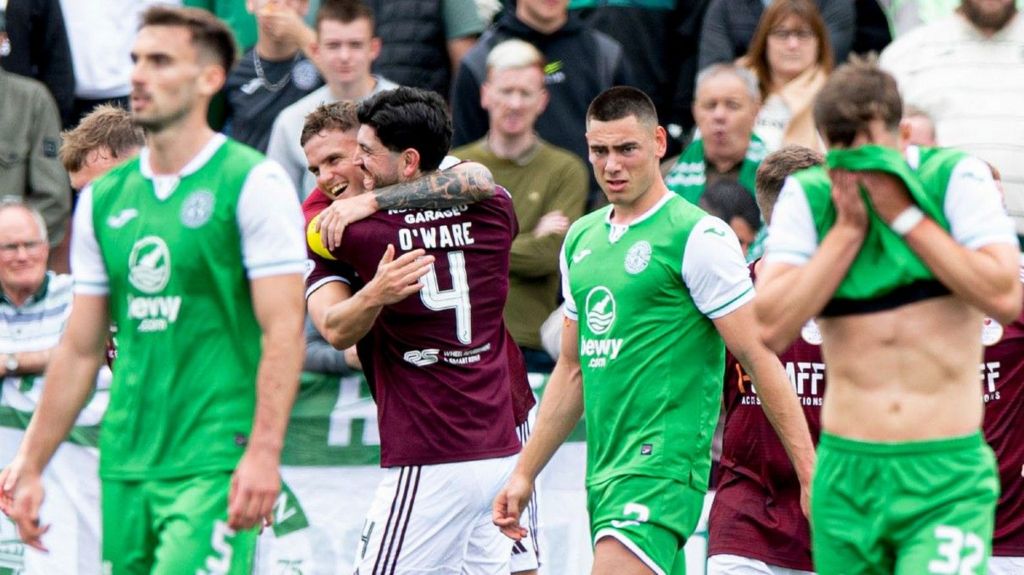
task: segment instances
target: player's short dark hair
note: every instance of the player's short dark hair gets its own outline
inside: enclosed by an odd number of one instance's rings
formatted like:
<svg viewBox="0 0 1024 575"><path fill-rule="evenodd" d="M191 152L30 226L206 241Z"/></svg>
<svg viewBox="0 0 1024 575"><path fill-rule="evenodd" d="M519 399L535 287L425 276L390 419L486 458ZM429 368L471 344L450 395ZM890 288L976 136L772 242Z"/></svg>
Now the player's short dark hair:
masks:
<svg viewBox="0 0 1024 575"><path fill-rule="evenodd" d="M319 35L321 23L326 20L335 21L348 24L360 19L367 19L374 30L374 11L360 0L323 0L317 11L315 18L314 28Z"/></svg>
<svg viewBox="0 0 1024 575"><path fill-rule="evenodd" d="M344 132L358 129L359 125L357 114L357 105L350 101L340 101L321 105L312 112L306 116L300 137L300 145L304 146L312 137L326 130L338 130Z"/></svg>
<svg viewBox="0 0 1024 575"><path fill-rule="evenodd" d="M773 210L786 178L796 172L814 166L821 165L825 162L822 154L808 148L797 145L788 145L764 157L756 172L755 187L758 206L765 221L770 223Z"/></svg>
<svg viewBox="0 0 1024 575"><path fill-rule="evenodd" d="M106 104L97 107L82 119L76 127L63 133L63 140L59 152L59 157L66 171L73 172L80 170L86 162L89 154L98 149L107 148L114 158L125 158L134 154L137 150L145 145L145 132L132 118L131 114L126 109Z"/></svg>
<svg viewBox="0 0 1024 575"><path fill-rule="evenodd" d="M881 119L887 129L896 132L903 115L903 107L897 83L893 76L879 68L875 57L862 58L851 56L850 61L839 67L832 73L815 99L813 113L815 122L830 146L850 146L858 134L867 131L869 122Z"/></svg>
<svg viewBox="0 0 1024 575"><path fill-rule="evenodd" d="M638 122L654 127L658 125L657 111L652 101L648 95L639 89L628 86L615 86L600 93L589 105L586 117L588 123L592 120L607 122L621 119L631 116L636 117Z"/></svg>
<svg viewBox="0 0 1024 575"><path fill-rule="evenodd" d="M704 210L728 223L735 217L741 218L755 231L761 227L760 213L757 204L749 191L736 181L728 179L721 179L708 186L699 199L699 204Z"/></svg>
<svg viewBox="0 0 1024 575"><path fill-rule="evenodd" d="M230 71L236 60L237 48L233 33L224 22L205 10L195 8L155 5L142 12L140 28L155 26L184 27L190 32L193 44L202 56L211 57L224 69L225 73Z"/></svg>
<svg viewBox="0 0 1024 575"><path fill-rule="evenodd" d="M375 128L377 136L385 147L394 152L399 152L411 148L417 150L420 156L420 170L427 171L436 169L450 149L452 134L452 123L444 99L435 92L414 88L401 87L379 93L362 102L357 110L359 123Z"/></svg>

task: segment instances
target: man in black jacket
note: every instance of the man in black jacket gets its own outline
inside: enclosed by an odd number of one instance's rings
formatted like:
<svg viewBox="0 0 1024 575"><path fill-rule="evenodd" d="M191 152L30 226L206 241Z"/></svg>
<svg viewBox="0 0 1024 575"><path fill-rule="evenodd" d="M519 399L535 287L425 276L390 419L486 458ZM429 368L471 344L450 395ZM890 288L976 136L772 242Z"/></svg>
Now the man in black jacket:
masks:
<svg viewBox="0 0 1024 575"><path fill-rule="evenodd" d="M0 20L6 20L7 41L0 48L0 64L6 71L40 81L47 87L57 104L64 127L71 127L75 82L69 44L59 0L10 0L6 3L6 15L0 7Z"/></svg>
<svg viewBox="0 0 1024 575"><path fill-rule="evenodd" d="M593 98L611 86L632 84L632 78L620 44L605 34L590 29L568 11L568 0L564 0L555 5L543 0L518 0L515 11L506 13L482 36L477 44L463 59L454 83L451 101L454 126L453 148L481 139L489 128L488 114L480 105L481 86L486 78L486 58L491 49L502 40L517 38L533 44L546 57L545 82L550 98L547 108L536 123L536 129L541 138L556 146L569 150L586 162L588 157L585 135L586 110ZM600 195L592 181L592 200Z"/></svg>

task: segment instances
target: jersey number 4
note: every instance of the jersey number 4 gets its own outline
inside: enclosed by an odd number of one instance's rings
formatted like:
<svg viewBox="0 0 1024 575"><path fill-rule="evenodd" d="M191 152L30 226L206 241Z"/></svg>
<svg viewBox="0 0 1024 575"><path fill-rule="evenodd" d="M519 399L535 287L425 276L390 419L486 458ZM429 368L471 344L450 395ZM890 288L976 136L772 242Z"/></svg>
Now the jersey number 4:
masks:
<svg viewBox="0 0 1024 575"><path fill-rule="evenodd" d="M435 265L431 265L429 270L423 278L424 288L419 292L423 305L433 311L455 310L456 320L456 336L461 343L467 345L471 344L472 338L471 306L465 260L465 255L463 251L454 251L447 254L449 269L452 279L452 288L442 291L439 286Z"/></svg>

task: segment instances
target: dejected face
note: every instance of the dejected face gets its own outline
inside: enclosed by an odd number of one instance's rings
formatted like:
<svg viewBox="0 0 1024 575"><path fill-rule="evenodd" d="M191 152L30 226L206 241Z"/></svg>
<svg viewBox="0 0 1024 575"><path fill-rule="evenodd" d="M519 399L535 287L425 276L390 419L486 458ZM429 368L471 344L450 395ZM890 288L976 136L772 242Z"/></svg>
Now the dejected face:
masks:
<svg viewBox="0 0 1024 575"><path fill-rule="evenodd" d="M773 26L768 35L766 54L773 81L783 83L788 82L814 65L818 58L820 47L818 39L810 25L798 16L791 14Z"/></svg>
<svg viewBox="0 0 1024 575"><path fill-rule="evenodd" d="M717 164L733 164L742 160L748 147L758 111L758 105L742 80L738 77L731 74L720 74L705 80L699 88L694 102L693 113L704 143L705 160Z"/></svg>
<svg viewBox="0 0 1024 575"><path fill-rule="evenodd" d="M490 118L490 130L504 136L517 136L532 132L537 119L546 107L548 98L544 83L544 72L537 66L492 71L482 88L482 107L488 111Z"/></svg>
<svg viewBox="0 0 1024 575"><path fill-rule="evenodd" d="M380 53L380 40L373 36L373 26L367 18L360 18L346 24L337 20L326 19L320 22L315 53L326 82L330 85L343 85L352 84L369 78L372 63Z"/></svg>
<svg viewBox="0 0 1024 575"><path fill-rule="evenodd" d="M361 194L363 190L363 173L355 161L358 148L355 130L344 131L339 129L328 129L318 133L308 140L303 147L308 163L308 169L316 179L318 188L333 199L343 194L350 196Z"/></svg>
<svg viewBox="0 0 1024 575"><path fill-rule="evenodd" d="M355 163L362 169L364 176L364 185L372 189L376 189L401 182L401 155L386 148L377 136L375 128L363 124L359 129L357 137L358 150Z"/></svg>
<svg viewBox="0 0 1024 575"><path fill-rule="evenodd" d="M592 119L588 122L587 138L590 160L598 183L611 203L618 206L632 207L644 200L656 180L660 177L659 162L664 155L667 141L664 129L659 126L648 126L638 121L636 116L631 115L624 118L605 122Z"/></svg>
<svg viewBox="0 0 1024 575"><path fill-rule="evenodd" d="M37 291L42 284L45 275L49 248L37 222L28 210L20 207L10 207L0 211L0 285L5 293L18 303Z"/></svg>
<svg viewBox="0 0 1024 575"><path fill-rule="evenodd" d="M191 34L186 28L178 26L146 26L139 31L132 52L134 65L131 76L131 113L137 123L152 133L160 132L179 123L191 114L198 112L205 115L207 101L222 87L225 73L219 65L204 61L192 41Z"/></svg>

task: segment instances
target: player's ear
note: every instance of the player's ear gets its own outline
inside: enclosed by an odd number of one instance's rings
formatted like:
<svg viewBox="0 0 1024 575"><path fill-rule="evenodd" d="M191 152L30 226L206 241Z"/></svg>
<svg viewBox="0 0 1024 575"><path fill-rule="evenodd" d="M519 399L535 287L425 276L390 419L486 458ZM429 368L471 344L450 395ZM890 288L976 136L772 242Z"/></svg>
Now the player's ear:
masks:
<svg viewBox="0 0 1024 575"><path fill-rule="evenodd" d="M226 82L227 74L222 66L215 64L207 64L202 67L199 77L199 90L201 94L211 97L218 93L223 87Z"/></svg>
<svg viewBox="0 0 1024 575"><path fill-rule="evenodd" d="M664 127L658 125L655 129L655 148L656 156L659 160L664 157L667 151L667 133Z"/></svg>
<svg viewBox="0 0 1024 575"><path fill-rule="evenodd" d="M415 148L407 148L402 151L399 158L400 162L399 168L402 175L406 178L411 178L416 175L420 168L420 154Z"/></svg>

